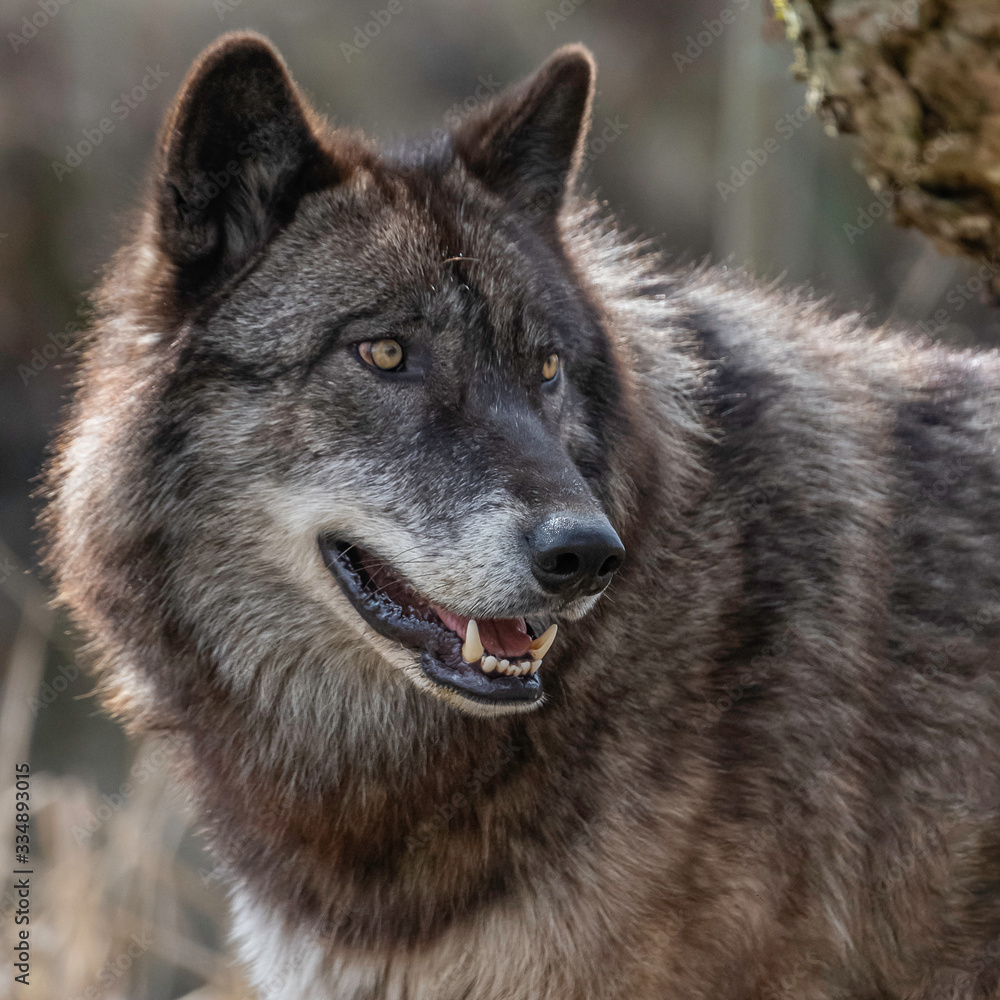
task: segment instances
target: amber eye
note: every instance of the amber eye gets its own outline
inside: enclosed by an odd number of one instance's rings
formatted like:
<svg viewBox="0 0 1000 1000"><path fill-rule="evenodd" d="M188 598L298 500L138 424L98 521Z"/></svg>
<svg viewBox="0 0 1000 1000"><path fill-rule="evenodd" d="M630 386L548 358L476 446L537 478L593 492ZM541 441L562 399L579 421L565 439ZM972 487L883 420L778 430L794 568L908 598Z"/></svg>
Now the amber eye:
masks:
<svg viewBox="0 0 1000 1000"><path fill-rule="evenodd" d="M358 350L360 355L365 362L373 367L388 371L398 368L403 360L403 349L400 343L393 339L381 339L379 340L362 342L358 344Z"/></svg>
<svg viewBox="0 0 1000 1000"><path fill-rule="evenodd" d="M552 381L558 373L560 363L558 354L554 353L548 356L543 365L542 370L543 379L546 381Z"/></svg>

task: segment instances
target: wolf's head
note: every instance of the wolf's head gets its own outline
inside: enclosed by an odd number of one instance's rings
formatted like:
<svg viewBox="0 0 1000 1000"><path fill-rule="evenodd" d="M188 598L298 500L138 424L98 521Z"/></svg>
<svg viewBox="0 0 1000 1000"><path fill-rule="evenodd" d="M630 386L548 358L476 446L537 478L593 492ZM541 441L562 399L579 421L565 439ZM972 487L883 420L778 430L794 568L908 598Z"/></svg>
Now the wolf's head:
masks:
<svg viewBox="0 0 1000 1000"><path fill-rule="evenodd" d="M583 47L560 49L535 75L479 108L445 137L381 152L356 135L328 129L307 106L272 47L257 35L221 38L194 66L167 118L142 231L104 293L106 318L90 356L77 418L63 449L55 563L69 563L85 539L110 553L121 582L105 596L104 618L131 602L151 601L172 641L208 660L226 681L240 684L280 655L264 637L286 634L298 657L353 649L369 683L401 674L419 687L473 713L508 712L538 706L557 622L575 622L596 603L626 556L615 527L626 516L628 487L613 460L630 435L619 361L604 329L600 303L565 247L572 184L580 161L593 91L593 62ZM114 455L119 484L98 496L92 483L99 448ZM98 601L79 577L67 587L77 607Z"/></svg>

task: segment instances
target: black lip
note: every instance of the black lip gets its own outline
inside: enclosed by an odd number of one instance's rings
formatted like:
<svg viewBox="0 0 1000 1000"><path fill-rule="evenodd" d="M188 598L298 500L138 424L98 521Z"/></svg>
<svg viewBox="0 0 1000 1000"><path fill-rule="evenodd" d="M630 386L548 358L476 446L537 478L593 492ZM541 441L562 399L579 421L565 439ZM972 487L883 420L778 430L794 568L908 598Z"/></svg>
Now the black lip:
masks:
<svg viewBox="0 0 1000 1000"><path fill-rule="evenodd" d="M515 677L500 674L486 675L474 664L468 664L461 658L461 644L456 634L444 625L430 607L422 607L422 600L415 594L414 606L405 608L385 593L371 587L358 561L363 550L347 542L326 537L318 540L324 562L345 595L365 621L380 634L418 652L421 669L431 681L479 704L517 703L532 704L542 697L542 683L538 674Z"/></svg>

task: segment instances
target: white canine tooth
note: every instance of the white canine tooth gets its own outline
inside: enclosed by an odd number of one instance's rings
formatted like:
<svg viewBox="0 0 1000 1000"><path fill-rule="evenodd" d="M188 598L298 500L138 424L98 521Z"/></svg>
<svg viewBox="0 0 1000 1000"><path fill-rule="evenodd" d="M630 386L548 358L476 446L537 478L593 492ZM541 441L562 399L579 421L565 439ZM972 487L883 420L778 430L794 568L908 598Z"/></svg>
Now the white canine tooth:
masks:
<svg viewBox="0 0 1000 1000"><path fill-rule="evenodd" d="M531 664L530 670L533 676L537 671L541 665L542 661L539 659L535 659Z"/></svg>
<svg viewBox="0 0 1000 1000"><path fill-rule="evenodd" d="M491 673L497 669L498 662L497 658L491 655L486 655L482 661L482 668L484 672Z"/></svg>
<svg viewBox="0 0 1000 1000"><path fill-rule="evenodd" d="M499 661L498 670L502 673L507 674L511 673L510 667L511 665L507 659L502 659Z"/></svg>
<svg viewBox="0 0 1000 1000"><path fill-rule="evenodd" d="M480 659L484 653L484 648L481 642L477 623L474 619L470 619L467 628L467 634L462 649L462 653L463 659L468 663L472 663Z"/></svg>
<svg viewBox="0 0 1000 1000"><path fill-rule="evenodd" d="M555 639L558 628L557 624L552 624L542 635L531 644L530 651L539 662L547 653Z"/></svg>

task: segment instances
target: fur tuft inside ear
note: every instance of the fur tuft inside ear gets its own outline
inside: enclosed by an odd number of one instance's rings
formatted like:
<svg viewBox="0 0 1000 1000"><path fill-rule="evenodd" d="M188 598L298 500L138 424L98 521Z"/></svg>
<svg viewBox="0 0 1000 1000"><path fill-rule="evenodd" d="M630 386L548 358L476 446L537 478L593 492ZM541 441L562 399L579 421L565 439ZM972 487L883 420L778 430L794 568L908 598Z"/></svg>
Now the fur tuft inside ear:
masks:
<svg viewBox="0 0 1000 1000"><path fill-rule="evenodd" d="M277 228L290 217L299 198L308 190L336 180L336 169L316 138L311 114L275 48L263 36L243 32L225 35L203 52L190 71L161 131L160 171L156 179L159 234L162 248L177 266L180 291L196 292L235 273L263 247Z"/></svg>
<svg viewBox="0 0 1000 1000"><path fill-rule="evenodd" d="M493 101L463 123L454 135L455 148L471 172L490 188L509 200L515 207L541 217L555 218L579 168L590 118L596 68L591 52L582 45L570 45L557 50L532 77L503 91Z"/></svg>

